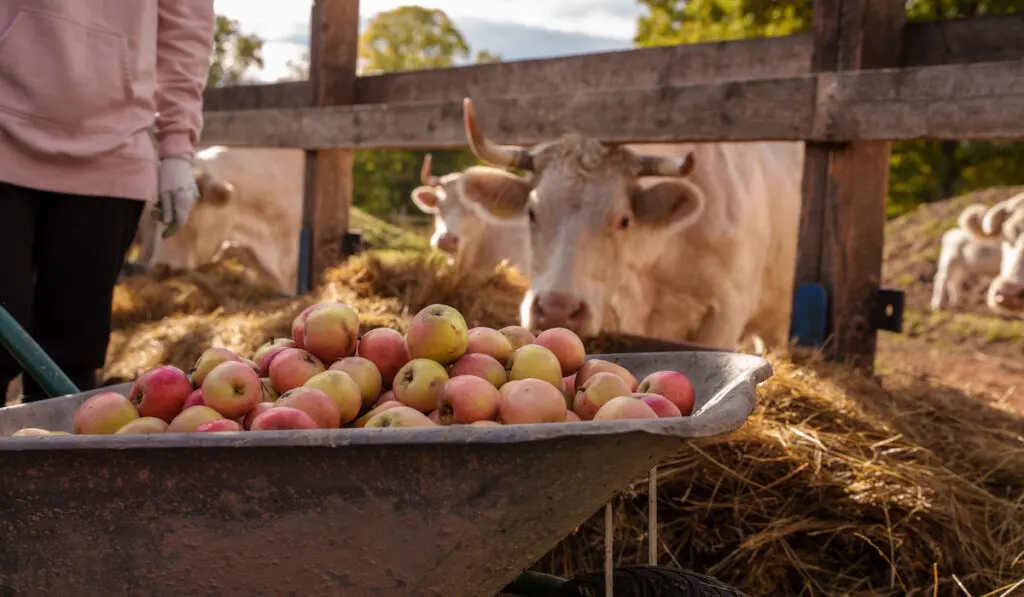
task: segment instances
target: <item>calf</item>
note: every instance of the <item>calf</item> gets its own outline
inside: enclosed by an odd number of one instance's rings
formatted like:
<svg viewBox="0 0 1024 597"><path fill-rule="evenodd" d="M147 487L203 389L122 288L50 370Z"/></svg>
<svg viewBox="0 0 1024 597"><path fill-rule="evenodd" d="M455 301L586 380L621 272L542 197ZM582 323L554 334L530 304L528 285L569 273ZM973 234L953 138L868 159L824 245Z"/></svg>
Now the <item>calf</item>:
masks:
<svg viewBox="0 0 1024 597"><path fill-rule="evenodd" d="M983 277L992 278L999 275L1001 258L1000 239L986 236L981 225L987 209L984 205L972 205L963 210L958 219L958 226L944 233L941 240L941 247L936 273L933 279L932 310L941 310L947 307L957 307L962 303L961 292L968 276L972 273Z"/></svg>
<svg viewBox="0 0 1024 597"><path fill-rule="evenodd" d="M506 172L469 167L457 181L463 200L489 222L529 226L531 243L530 289L521 306L521 324L538 330L562 325L586 336L605 330L699 342L736 350L745 339L766 348L788 345L803 167L803 143L788 142L724 143L630 146L611 145L581 134L567 134L527 149L496 145L481 133L470 99L464 101L464 122L470 147L479 158L495 165L529 170L534 175L525 179Z"/></svg>
<svg viewBox="0 0 1024 597"><path fill-rule="evenodd" d="M440 177L432 175L431 156L426 154L421 170L421 185L413 190L411 194L413 203L423 212L434 216L434 232L431 239L431 246L449 254L451 262L462 268L491 270L503 261L526 275L529 271L529 231L525 224L496 225L482 218L471 209L467 208L460 197L459 179L463 176L461 172L450 173Z"/></svg>
<svg viewBox="0 0 1024 597"><path fill-rule="evenodd" d="M219 258L231 246L251 250L260 269L275 281L282 293L294 294L297 287L297 271L304 182L304 152L298 149L252 148L233 148L214 146L198 152L195 162L195 175L200 197L187 222L175 235L165 239L160 237L161 226L146 215L140 224L139 236L143 252L137 263L150 270L190 269Z"/></svg>
<svg viewBox="0 0 1024 597"><path fill-rule="evenodd" d="M982 220L980 232L985 237L999 240L1001 251L998 275L994 278L989 287L986 299L987 306L994 311L1003 314L1019 314L1024 311L1024 193L1020 193L995 205L989 209Z"/></svg>

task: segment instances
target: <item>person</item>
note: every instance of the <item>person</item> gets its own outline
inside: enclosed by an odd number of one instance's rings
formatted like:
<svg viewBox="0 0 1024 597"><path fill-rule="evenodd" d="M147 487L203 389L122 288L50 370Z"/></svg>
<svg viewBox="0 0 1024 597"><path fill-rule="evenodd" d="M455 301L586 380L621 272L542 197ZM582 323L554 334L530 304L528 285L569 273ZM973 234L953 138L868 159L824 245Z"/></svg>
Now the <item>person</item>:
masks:
<svg viewBox="0 0 1024 597"><path fill-rule="evenodd" d="M202 123L202 98L212 54L215 18L212 0L3 0L0 4L0 302L82 391L96 388L96 370L103 367L110 337L113 289L145 208L165 226L164 235L173 234L186 222L197 195L191 166ZM22 369L6 350L0 350L0 388L6 388ZM31 376L22 375L23 403L48 398Z"/></svg>

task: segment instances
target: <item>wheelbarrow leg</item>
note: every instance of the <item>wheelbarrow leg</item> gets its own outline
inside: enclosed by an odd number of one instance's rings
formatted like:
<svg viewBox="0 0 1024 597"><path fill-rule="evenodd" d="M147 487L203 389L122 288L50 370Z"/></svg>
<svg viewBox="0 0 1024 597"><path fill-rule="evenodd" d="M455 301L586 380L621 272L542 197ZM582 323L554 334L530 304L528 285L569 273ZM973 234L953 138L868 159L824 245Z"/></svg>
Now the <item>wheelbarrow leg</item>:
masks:
<svg viewBox="0 0 1024 597"><path fill-rule="evenodd" d="M6 309L0 306L0 342L20 365L25 373L31 376L50 397L79 393L79 389L75 385L11 315Z"/></svg>

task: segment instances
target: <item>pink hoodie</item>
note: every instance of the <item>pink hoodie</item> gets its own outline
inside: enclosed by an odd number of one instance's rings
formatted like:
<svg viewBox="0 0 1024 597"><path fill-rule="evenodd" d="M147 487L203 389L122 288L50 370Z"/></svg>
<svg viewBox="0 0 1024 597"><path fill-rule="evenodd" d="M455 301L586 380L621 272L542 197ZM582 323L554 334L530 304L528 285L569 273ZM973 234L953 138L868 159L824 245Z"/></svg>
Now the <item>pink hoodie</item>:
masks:
<svg viewBox="0 0 1024 597"><path fill-rule="evenodd" d="M0 182L63 193L115 197L154 201L157 194L157 159L177 155L192 160L202 124L202 97L213 47L214 19L213 0L0 0Z"/></svg>

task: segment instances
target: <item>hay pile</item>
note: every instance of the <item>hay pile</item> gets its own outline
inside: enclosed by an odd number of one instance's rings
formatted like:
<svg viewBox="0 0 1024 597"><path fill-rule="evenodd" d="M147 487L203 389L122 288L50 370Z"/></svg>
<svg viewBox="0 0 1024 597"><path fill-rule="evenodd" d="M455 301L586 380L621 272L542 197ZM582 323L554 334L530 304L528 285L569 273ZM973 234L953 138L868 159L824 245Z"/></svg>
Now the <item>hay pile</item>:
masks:
<svg viewBox="0 0 1024 597"><path fill-rule="evenodd" d="M773 357L776 375L760 389L760 406L745 427L730 437L693 442L659 471L662 563L710 573L754 595L926 595L955 594L953 574L976 596L1024 578L1024 422L962 393L916 379L889 376L884 384L802 358L796 361ZM470 325L500 326L514 323L524 285L514 272L468 275L453 271L431 254L407 257L363 255L328 273L326 286L313 297L269 300L259 287L248 297L230 264L169 280L181 294L168 301L139 281L119 289L121 329L113 334L107 379L128 378L162 361L187 368L204 348L214 344L249 352L270 337L287 334L292 317L313 300L338 299L354 305L368 328L385 325L403 329L408 317L427 304L443 301L463 311ZM600 512L537 564L537 568L566 576L600 569L603 543ZM617 544L620 563L646 563L646 496L617 500ZM592 351L630 350L604 338L589 343ZM148 319L160 313L172 313L163 322Z"/></svg>

